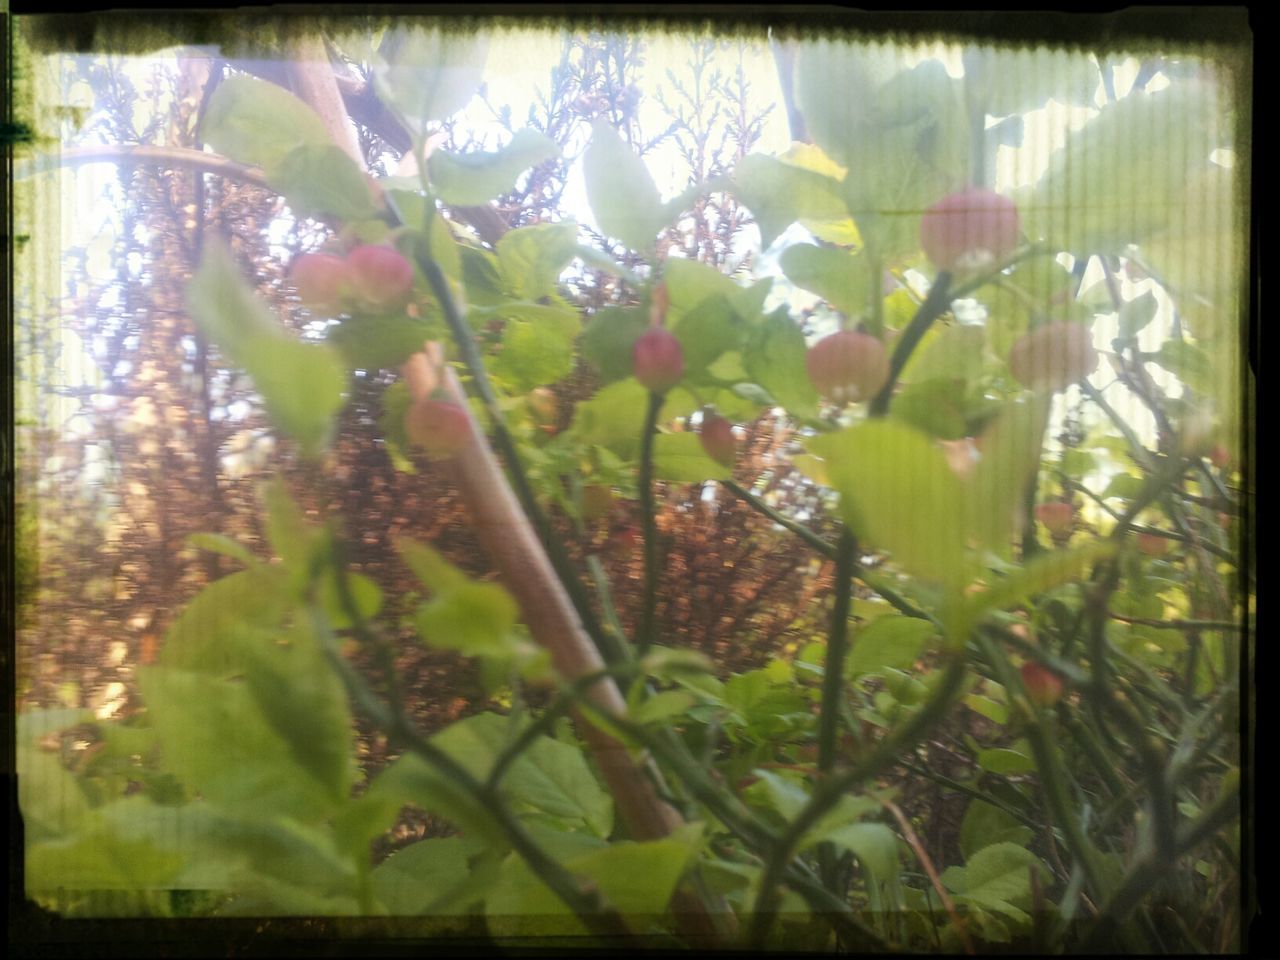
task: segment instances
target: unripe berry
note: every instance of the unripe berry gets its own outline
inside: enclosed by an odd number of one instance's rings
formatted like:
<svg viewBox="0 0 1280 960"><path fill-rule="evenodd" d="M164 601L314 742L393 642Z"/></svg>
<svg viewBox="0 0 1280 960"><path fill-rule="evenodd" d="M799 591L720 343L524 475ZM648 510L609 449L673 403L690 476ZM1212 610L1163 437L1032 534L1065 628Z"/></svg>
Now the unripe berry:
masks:
<svg viewBox="0 0 1280 960"><path fill-rule="evenodd" d="M1063 681L1056 673L1038 662L1028 661L1020 667L1021 679L1029 700L1034 704L1042 708L1050 707L1057 703L1063 693Z"/></svg>
<svg viewBox="0 0 1280 960"><path fill-rule="evenodd" d="M931 262L941 271L971 271L990 267L1017 248L1020 237L1020 224L1016 205L1007 198L988 190L972 187L947 196L926 210L921 220L921 246Z"/></svg>
<svg viewBox="0 0 1280 960"><path fill-rule="evenodd" d="M1011 348L1008 360L1009 369L1017 381L1029 389L1060 390L1089 376L1097 368L1099 356L1092 342L1092 331L1086 326L1066 321L1058 321L1038 327L1021 337Z"/></svg>
<svg viewBox="0 0 1280 960"><path fill-rule="evenodd" d="M702 420L699 437L704 451L715 461L726 467L732 467L736 459L736 444L730 422L719 415L706 415Z"/></svg>
<svg viewBox="0 0 1280 960"><path fill-rule="evenodd" d="M633 349L633 374L642 385L655 393L664 393L680 381L684 372L683 352L679 341L671 332L661 327L651 327L635 341Z"/></svg>
<svg viewBox="0 0 1280 960"><path fill-rule="evenodd" d="M526 398L529 405L529 410L541 424L554 424L556 420L556 394L544 387L534 387Z"/></svg>
<svg viewBox="0 0 1280 960"><path fill-rule="evenodd" d="M321 253L312 253L299 255L293 262L290 269L290 277L295 286L302 301L309 309L321 313L332 314L341 313L344 293L348 280L348 269L345 261L337 256Z"/></svg>
<svg viewBox="0 0 1280 960"><path fill-rule="evenodd" d="M890 362L884 346L877 338L860 332L847 330L838 332L823 339L810 348L806 356L806 368L812 384L821 395L837 403L854 402L871 399L881 389L889 378Z"/></svg>
<svg viewBox="0 0 1280 960"><path fill-rule="evenodd" d="M1169 550L1170 542L1167 538L1148 533L1139 533L1136 537L1138 549L1147 556L1154 557L1164 556Z"/></svg>
<svg viewBox="0 0 1280 960"><path fill-rule="evenodd" d="M1036 518L1043 524L1054 537L1060 537L1069 533L1072 527L1074 510L1070 503L1059 501L1038 504L1035 509Z"/></svg>
<svg viewBox="0 0 1280 960"><path fill-rule="evenodd" d="M366 310L390 312L403 308L410 300L414 279L414 272L411 263L393 247L378 245L364 245L354 249L347 255L346 264L350 279L350 290L355 306Z"/></svg>
<svg viewBox="0 0 1280 960"><path fill-rule="evenodd" d="M454 456L464 447L471 437L471 423L467 412L463 407L446 400L430 398L413 403L406 413L405 428L409 439L419 446L432 458L444 459Z"/></svg>

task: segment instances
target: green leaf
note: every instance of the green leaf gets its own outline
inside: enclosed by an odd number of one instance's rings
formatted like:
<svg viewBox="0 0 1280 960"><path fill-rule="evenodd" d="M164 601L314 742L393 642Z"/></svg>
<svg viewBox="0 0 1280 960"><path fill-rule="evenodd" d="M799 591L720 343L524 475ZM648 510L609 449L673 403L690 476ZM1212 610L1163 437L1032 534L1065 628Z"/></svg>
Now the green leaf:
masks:
<svg viewBox="0 0 1280 960"><path fill-rule="evenodd" d="M577 404L572 430L574 436L582 444L597 444L607 448L625 460L633 459L637 453L647 405L648 391L632 377L602 388L592 399Z"/></svg>
<svg viewBox="0 0 1280 960"><path fill-rule="evenodd" d="M706 674L714 674L714 664L705 654L692 650L654 645L640 662L639 666L647 675L659 680L673 679L682 676Z"/></svg>
<svg viewBox="0 0 1280 960"><path fill-rule="evenodd" d="M515 297L529 301L535 301L556 291L560 275L577 254L578 224L571 220L554 223L537 224L506 232L496 245L498 271L503 288Z"/></svg>
<svg viewBox="0 0 1280 960"><path fill-rule="evenodd" d="M411 317L402 312L395 314L372 315L344 320L327 334L328 341L341 353L350 368L374 372L383 369L394 369L415 353L421 351L426 340L440 338L443 333L441 318L433 317L429 320Z"/></svg>
<svg viewBox="0 0 1280 960"><path fill-rule="evenodd" d="M1158 310L1158 303L1153 293L1148 290L1138 297L1123 303L1120 309L1118 319L1119 337L1126 340L1134 338L1154 320Z"/></svg>
<svg viewBox="0 0 1280 960"><path fill-rule="evenodd" d="M846 676L851 680L887 667L906 670L913 666L928 640L937 633L937 629L930 621L898 615L887 615L856 631L846 668Z"/></svg>
<svg viewBox="0 0 1280 960"><path fill-rule="evenodd" d="M1024 566L993 582L990 587L967 598L956 612L947 618L950 636L957 641L967 638L971 630L991 611L1010 609L1030 596L1045 592L1061 584L1086 578L1094 564L1110 556L1114 551L1114 544L1109 541L1095 541L1077 548L1062 550L1039 556Z"/></svg>
<svg viewBox="0 0 1280 960"><path fill-rule="evenodd" d="M632 353L636 339L649 327L647 313L643 307L629 307L607 306L597 312L582 334L582 354L599 372L605 383L611 383L632 376Z"/></svg>
<svg viewBox="0 0 1280 960"><path fill-rule="evenodd" d="M255 567L259 562L249 550L238 542L222 534L200 532L188 535L187 542L193 546L230 557L239 561L247 567Z"/></svg>
<svg viewBox="0 0 1280 960"><path fill-rule="evenodd" d="M753 154L741 159L734 174L732 189L735 195L753 214L761 232L761 249L767 249L780 234L796 221L807 220L817 223L849 221L849 213L842 196L838 179L770 157Z"/></svg>
<svg viewBox="0 0 1280 960"><path fill-rule="evenodd" d="M456 837L421 840L399 850L372 871L371 880L375 894L391 915L418 915L441 896L442 891L466 882L470 874L469 858L477 851L477 844L471 839Z"/></svg>
<svg viewBox="0 0 1280 960"><path fill-rule="evenodd" d="M536 387L558 381L571 373L574 365L574 345L581 331L577 315L569 312L546 310L547 316L537 321L508 320L503 333L502 350L492 365L493 373L520 392L526 392Z"/></svg>
<svg viewBox="0 0 1280 960"><path fill-rule="evenodd" d="M630 711L630 717L633 722L644 725L657 723L682 714L698 700L694 696L684 691L669 690L659 692L647 698Z"/></svg>
<svg viewBox="0 0 1280 960"><path fill-rule="evenodd" d="M967 424L963 411L965 385L963 381L947 379L932 379L910 384L895 394L890 412L892 418L936 438L947 440L961 439L967 435Z"/></svg>
<svg viewBox="0 0 1280 960"><path fill-rule="evenodd" d="M278 732L248 684L175 669L152 667L138 669L139 686L161 741L165 765L211 803L227 811L260 818L275 815L315 821L329 815L346 797L335 795L332 784L320 781L295 755L295 748Z"/></svg>
<svg viewBox="0 0 1280 960"><path fill-rule="evenodd" d="M428 171L433 190L447 204L477 207L513 190L521 173L550 159L560 156L559 146L544 134L531 128L522 128L516 132L509 143L495 152L478 152L455 154L440 150L434 151L428 159Z"/></svg>
<svg viewBox="0 0 1280 960"><path fill-rule="evenodd" d="M673 329L677 327L684 315L693 311L709 299L719 296L734 306L744 291L731 278L709 264L680 258L671 258L663 266L662 279L666 286L669 299L667 322Z"/></svg>
<svg viewBox="0 0 1280 960"><path fill-rule="evenodd" d="M810 798L809 792L798 783L787 777L769 770L757 768L751 772L758 780L745 790L746 798L755 805L775 812L785 822L791 821L803 810Z"/></svg>
<svg viewBox="0 0 1280 960"><path fill-rule="evenodd" d="M434 649L456 650L468 656L503 656L512 652L513 639L511 632L518 616L518 607L505 588L493 583L468 583L439 594L419 608L415 621L418 630L424 641Z"/></svg>
<svg viewBox="0 0 1280 960"><path fill-rule="evenodd" d="M16 754L18 781L18 802L26 827L28 838L32 840L45 836L61 837L72 834L91 816L91 809L88 799L76 777L63 767L56 754L47 752L25 743L19 743Z"/></svg>
<svg viewBox="0 0 1280 960"><path fill-rule="evenodd" d="M303 145L322 146L331 145L331 139L320 117L303 101L277 84L251 77L230 77L219 84L206 107L199 137L217 152L238 162L271 169L295 149Z"/></svg>
<svg viewBox="0 0 1280 960"><path fill-rule="evenodd" d="M220 676L230 676L241 673L247 664L243 651L233 636L237 628L250 627L269 629L281 625L292 601L287 588L288 578L283 568L276 565L257 564L252 569L236 572L213 582L203 590L185 607L169 629L159 655L159 664Z"/></svg>
<svg viewBox="0 0 1280 960"><path fill-rule="evenodd" d="M471 582L467 575L455 567L437 551L428 545L402 538L395 540L395 548L410 569L424 586L434 593L446 593L465 586Z"/></svg>
<svg viewBox="0 0 1280 960"><path fill-rule="evenodd" d="M823 40L806 49L805 56L796 59L795 94L810 137L837 163L853 171L856 177L860 171L848 161L855 154L854 145L875 119L877 90L899 69L900 57L891 47L855 45L842 41Z"/></svg>
<svg viewBox="0 0 1280 960"><path fill-rule="evenodd" d="M262 633L259 643L246 646L250 663L245 680L266 720L290 747L293 760L328 790L334 803L340 803L348 798L355 778L352 720L345 688L325 657L313 633L309 618L299 617L297 624L284 635L288 645L281 645L272 634Z"/></svg>
<svg viewBox="0 0 1280 960"><path fill-rule="evenodd" d="M967 48L964 55L965 83L974 102L994 117L1026 113L1043 107L1050 98L1059 103L1075 106L1093 106L1102 79L1092 55L1056 50L1051 58L1044 50L1034 47L1008 48L989 46Z"/></svg>
<svg viewBox="0 0 1280 960"><path fill-rule="evenodd" d="M832 485L840 494L841 514L853 530L870 545L889 551L897 562L916 575L957 587L965 582L962 487L941 453L926 436L900 424L883 421L868 421L854 427L809 440L807 449L823 458Z"/></svg>
<svg viewBox="0 0 1280 960"><path fill-rule="evenodd" d="M63 891L70 892L125 891L133 892L170 887L183 865L183 857L170 849L144 839L133 841L121 839L108 830L99 829L78 835L64 842L44 842L30 845L26 852L26 888L29 893Z"/></svg>
<svg viewBox="0 0 1280 960"><path fill-rule="evenodd" d="M653 246L657 235L667 224L668 218L656 186L645 164L605 121L597 120L593 127L592 137L584 156L584 171L588 201L597 224L603 233L619 240L630 249L638 251L648 250Z"/></svg>
<svg viewBox="0 0 1280 960"><path fill-rule="evenodd" d="M900 868L897 837L887 825L873 822L847 824L834 829L821 836L812 835L814 842L829 842L854 854L870 878L881 884L891 884L897 881Z"/></svg>
<svg viewBox="0 0 1280 960"><path fill-rule="evenodd" d="M379 415L378 424L388 457L396 470L408 473L416 473L416 469L409 457L410 443L405 431L405 416L412 400L407 385L402 379L385 388L382 397L382 408Z"/></svg>
<svg viewBox="0 0 1280 960"><path fill-rule="evenodd" d="M998 807L975 798L969 804L960 828L959 841L961 851L966 860L970 860L980 850L990 845L1001 843L1009 843L1025 848L1032 836L1032 830Z"/></svg>
<svg viewBox="0 0 1280 960"><path fill-rule="evenodd" d="M767 391L775 401L785 407L793 416L812 419L817 413L818 395L809 379L805 360L808 348L799 327L783 309L775 311L766 317L757 334L748 345L743 355L744 364L752 380Z"/></svg>
<svg viewBox="0 0 1280 960"><path fill-rule="evenodd" d="M1038 466L1043 438L1049 415L1050 397L1036 394L1028 403L1014 402L1007 404L983 434L981 442L982 455L964 489L964 514L967 537L978 546L1006 557L1010 551L1013 532L1021 517L1028 483Z"/></svg>
<svg viewBox="0 0 1280 960"><path fill-rule="evenodd" d="M374 79L379 98L398 112L411 131L423 134L429 124L449 118L469 102L481 85L488 49L488 40L484 34L460 29L446 33L438 29L401 28L387 34L379 50L386 63L374 66Z"/></svg>
<svg viewBox="0 0 1280 960"><path fill-rule="evenodd" d="M299 146L274 163L267 172L268 183L284 195L294 213L301 218L329 216L345 222L373 219L378 213L369 184L363 171L343 149L330 143Z"/></svg>
<svg viewBox="0 0 1280 960"><path fill-rule="evenodd" d="M597 837L608 837L613 825L613 802L595 779L580 748L546 737L537 738L509 767L501 782L501 794L522 814L536 812L566 824L584 827ZM442 793L442 776L417 755L407 755L392 765L372 787L440 813L463 827L476 818L475 800L455 787L452 793ZM482 781L487 776L502 749L521 731L507 718L487 712L458 721L431 738L431 742Z"/></svg>
<svg viewBox="0 0 1280 960"><path fill-rule="evenodd" d="M919 383L934 379L958 380L964 382L975 380L982 373L985 329L978 325L953 324L942 328L935 327L912 355L900 377L904 383Z"/></svg>
<svg viewBox="0 0 1280 960"><path fill-rule="evenodd" d="M1044 883L1050 882L1051 874L1033 853L1011 842L998 842L985 847L972 856L964 868L950 867L942 875L942 880L954 893L962 895L968 901L999 913L1020 923L1024 923L1029 919L1024 908L1030 905L1030 873L1032 869L1040 871Z"/></svg>
<svg viewBox="0 0 1280 960"><path fill-rule="evenodd" d="M687 483L700 482L711 479L723 480L732 478L732 470L709 457L703 448L698 435L690 433L658 434L654 443L654 478L675 483Z"/></svg>
<svg viewBox="0 0 1280 960"><path fill-rule="evenodd" d="M1209 154L1217 147L1230 145L1223 139L1227 126L1218 121L1225 107L1208 85L1182 79L1155 93L1135 92L1108 106L1081 128L1068 133L1065 144L1051 156L1048 170L1036 185L1027 203L1020 204L1025 228L1034 236L1045 236L1055 247L1080 255L1101 252L1120 253L1128 243L1140 243L1149 236L1180 223L1184 186L1209 168ZM1073 212L1068 218L1060 215L1065 209Z"/></svg>
<svg viewBox="0 0 1280 960"><path fill-rule="evenodd" d="M713 296L706 299L672 324L671 328L681 346L684 360L686 377L695 378L705 374L706 368L724 352L739 345L739 339L733 310L729 302L720 296Z"/></svg>
<svg viewBox="0 0 1280 960"><path fill-rule="evenodd" d="M1028 773L1034 771L1036 767L1034 760L1029 756L1016 750L1001 748L992 748L979 751L977 761L980 767L988 772L1003 775Z"/></svg>
<svg viewBox="0 0 1280 960"><path fill-rule="evenodd" d="M652 917L665 913L672 895L696 852L696 838L701 825L689 823L667 838L644 842L617 842L571 861L569 867L576 873L586 876L594 882L608 901L625 916Z"/></svg>
<svg viewBox="0 0 1280 960"><path fill-rule="evenodd" d="M1175 375L1185 384L1196 392L1202 395L1213 393L1213 369L1208 353L1189 341L1169 339L1164 342L1153 359L1162 367Z"/></svg>
<svg viewBox="0 0 1280 960"><path fill-rule="evenodd" d="M337 352L327 345L302 343L285 330L243 280L224 244L209 244L200 267L187 288L187 303L191 314L207 337L214 342L229 361L247 372L262 395L273 424L299 441L304 456L317 457L329 441L335 416L345 403L346 372Z"/></svg>
<svg viewBox="0 0 1280 960"><path fill-rule="evenodd" d="M868 259L833 247L821 247L811 244L797 244L786 249L780 259L780 266L787 277L798 286L817 293L845 315L855 317L864 314L868 307Z"/></svg>

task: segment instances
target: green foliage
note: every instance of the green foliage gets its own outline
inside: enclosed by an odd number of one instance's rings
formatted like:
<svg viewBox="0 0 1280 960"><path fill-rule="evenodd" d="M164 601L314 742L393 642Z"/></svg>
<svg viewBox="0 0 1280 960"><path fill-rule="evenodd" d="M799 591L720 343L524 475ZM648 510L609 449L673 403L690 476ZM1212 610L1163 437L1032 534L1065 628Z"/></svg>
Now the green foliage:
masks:
<svg viewBox="0 0 1280 960"><path fill-rule="evenodd" d="M739 282L710 263L655 254L700 184L665 205L643 158L605 120L596 120L584 159L587 196L600 231L629 249L626 267L582 244L571 219L519 227L485 250L450 226L451 211L511 193L525 171L562 155L545 133L521 129L496 153L430 153L424 185L395 177L383 185L398 226L378 218L374 191L308 106L274 85L236 77L218 87L202 129L214 149L262 169L299 215L338 220L346 238L393 243L421 269L433 260L446 280L427 295L423 269L409 311L346 317L320 345L289 335L246 283L225 247L212 245L187 291L192 316L226 359L249 373L275 427L295 439L317 478L351 369L390 370L445 330L445 307L455 306L476 339L488 383L518 450L503 466L579 524L573 556L614 549L581 522L584 485L608 485L629 499L648 475L673 499L683 486L735 475L705 453L688 419L704 408L747 424L765 407L795 430L805 453L775 449L767 471L801 470L859 540L852 574L847 655L836 677L834 640L810 634L826 607L801 622L802 640L758 669L731 673L687 649L647 646L638 665L615 665L625 716L545 717L527 687L544 683L574 697L521 622L524 612L503 585L470 576L426 543L396 545L426 595L383 596L384 581L346 571L337 520L313 525L279 481L263 491L264 542L250 547L214 533L188 538L242 567L208 585L174 618L156 662L137 673L145 710L113 723L73 709L21 714L17 751L29 894L76 915L98 912L434 916L447 933L483 924L490 935L587 933L595 917L573 910L574 892L597 894L638 932L677 930L672 894L714 891L741 917L778 895L780 922L757 943L830 941L799 926L838 914L796 878L841 875L840 861L857 864L853 886L828 889L892 948L915 951L1036 942L1071 951L1105 926L1072 924L1088 901L1123 924L1115 944L1142 953L1158 898L1112 899L1127 883L1172 877L1188 903L1213 903L1239 841L1208 797L1231 797L1236 633L1183 624L1239 617L1224 585L1238 568L1212 519L1235 489L1235 473L1175 472L1086 390L1066 394L1076 440L1062 430L1052 397L1019 390L1004 367L1012 342L1045 317L1118 314L1117 356L1174 374L1183 398L1147 397L1185 434L1202 397L1214 398L1218 427L1229 421L1225 321L1234 294L1188 253L1170 211L1210 206L1226 186L1208 160L1218 138L1213 91L1196 81L1123 97L1073 132L1021 209L1028 234L1075 255L1119 254L1126 269L1152 261L1157 290L1115 303L1107 286L1076 301L1069 271L1029 249L1010 270L965 280L978 318L933 324L907 358L887 412L823 407L806 373L806 329L785 305L766 313L770 281ZM894 342L920 310L913 288L881 296L884 273L920 268L919 212L972 177L971 116L1007 116L982 138L1018 143L1020 113L1048 101L1091 104L1100 74L1093 58L1075 55L1027 84L1000 83L994 54L972 54L963 82L929 58L908 69L896 51L821 43L797 61L796 89L814 145L740 158L727 188L753 215L766 248L795 223L820 241L789 246L778 259L786 278ZM468 103L483 76L484 40L419 30L390 32L373 60L376 88L422 148L429 130ZM508 713L484 712L418 737L397 695L380 700L355 664L386 657L404 626L433 648L478 659L483 683ZM579 738L590 721L662 774L653 781L688 822L663 839L634 843L598 768ZM883 810L904 775L934 780L939 811L967 803L954 852L929 850L963 922L963 937ZM632 347L664 294L666 326L681 343L685 378L663 398L649 465L638 463L649 393L632 375ZM374 865L369 849L409 804L459 833L417 842ZM414 470L403 426L410 395L402 382L382 393L381 440L397 469ZM1161 559L1117 549L1116 517L1194 537ZM625 283L605 288L586 327L561 277L576 259ZM1067 692L1052 709L1030 710L1016 673L1029 660L1062 672ZM353 703L400 754L360 782ZM1047 546L1024 528L1037 503L1072 499L1074 527ZM600 375L596 392L557 391L556 435L533 390L568 379L581 357ZM974 463L953 466L939 441L974 441ZM606 621L638 613L597 583ZM1189 323L1160 340L1166 294ZM1218 846L1167 848L1206 823ZM1196 244L1224 235L1223 221L1187 230ZM816 523L808 544L831 556L830 527ZM642 495L627 522L657 526ZM794 528L792 506L769 515ZM1172 842L1155 813L1176 818ZM99 890L129 895L111 908Z"/></svg>
<svg viewBox="0 0 1280 960"><path fill-rule="evenodd" d="M633 152L613 128L602 120L594 124L591 140L584 157L587 198L596 221L604 233L619 240L633 250L649 250L653 245L657 235L668 223L669 216L663 205L657 188L643 160Z"/></svg>
<svg viewBox="0 0 1280 960"><path fill-rule="evenodd" d="M332 348L319 344L304 344L282 328L244 282L225 247L212 243L206 250L202 264L188 287L188 308L205 333L231 361L249 374L262 397L273 422L283 431L295 437L306 455L317 456L328 443L334 417L344 404L345 370Z"/></svg>
<svg viewBox="0 0 1280 960"><path fill-rule="evenodd" d="M559 147L545 135L527 127L515 132L511 141L498 151L455 154L441 150L433 151L428 160L428 174L434 192L446 203L466 206L482 204L512 190L520 173L560 155Z"/></svg>

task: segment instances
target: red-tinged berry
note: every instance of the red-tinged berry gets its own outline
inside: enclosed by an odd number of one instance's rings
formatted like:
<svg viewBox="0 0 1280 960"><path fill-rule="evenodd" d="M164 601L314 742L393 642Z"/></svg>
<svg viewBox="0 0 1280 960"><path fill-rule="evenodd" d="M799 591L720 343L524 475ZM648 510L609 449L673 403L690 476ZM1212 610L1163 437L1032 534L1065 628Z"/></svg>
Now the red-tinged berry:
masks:
<svg viewBox="0 0 1280 960"><path fill-rule="evenodd" d="M1092 332L1089 327L1066 321L1057 321L1036 328L1021 337L1011 348L1008 360L1009 369L1016 380L1028 389L1043 390L1060 390L1091 375L1098 366L1099 356L1092 342Z"/></svg>
<svg viewBox="0 0 1280 960"><path fill-rule="evenodd" d="M411 297L414 278L413 266L405 257L392 247L380 245L366 245L354 248L347 256L346 264L350 279L350 294L356 307L364 310L389 312L403 308Z"/></svg>
<svg viewBox="0 0 1280 960"><path fill-rule="evenodd" d="M824 338L810 348L806 356L806 368L813 386L824 397L836 403L856 402L868 400L875 396L888 380L890 369L889 357L882 343L877 338L860 332L848 330L841 331Z"/></svg>
<svg viewBox="0 0 1280 960"><path fill-rule="evenodd" d="M1028 661L1020 669L1022 682L1030 702L1042 708L1051 707L1060 700L1063 690L1063 681L1056 673L1038 662Z"/></svg>
<svg viewBox="0 0 1280 960"><path fill-rule="evenodd" d="M1011 200L989 190L973 187L948 195L924 212L921 223L921 246L931 262L941 271L964 272L989 268L1015 250L1019 243L1021 230L1017 208Z"/></svg>
<svg viewBox="0 0 1280 960"><path fill-rule="evenodd" d="M1136 542L1139 550L1147 556L1156 558L1164 556L1170 548L1170 542L1168 538L1148 533L1139 533L1136 537Z"/></svg>
<svg viewBox="0 0 1280 960"><path fill-rule="evenodd" d="M553 391L545 387L539 387L534 389L528 394L527 401L530 411L538 422L545 424L555 422L558 409L557 397Z"/></svg>
<svg viewBox="0 0 1280 960"><path fill-rule="evenodd" d="M1053 537L1061 537L1070 533L1073 524L1074 514L1073 506L1069 503L1060 501L1054 501L1038 504L1035 509L1036 519L1040 521Z"/></svg>
<svg viewBox="0 0 1280 960"><path fill-rule="evenodd" d="M683 353L679 341L671 332L661 327L651 327L636 340L633 350L633 374L642 385L655 393L665 393L682 379L684 371Z"/></svg>
<svg viewBox="0 0 1280 960"><path fill-rule="evenodd" d="M719 415L706 415L702 420L699 437L704 451L715 461L726 467L732 467L736 459L736 443L730 422Z"/></svg>
<svg viewBox="0 0 1280 960"><path fill-rule="evenodd" d="M1225 470L1230 466L1232 459L1230 450L1223 444L1216 444L1210 452L1209 457L1214 466L1221 470Z"/></svg>
<svg viewBox="0 0 1280 960"><path fill-rule="evenodd" d="M290 276L303 303L311 310L328 314L341 313L345 289L348 283L348 267L342 258L330 254L311 253L298 256L291 265Z"/></svg>
<svg viewBox="0 0 1280 960"><path fill-rule="evenodd" d="M412 404L406 414L405 427L409 440L421 447L431 458L444 459L452 457L462 450L471 437L472 429L468 412L462 407L449 401L430 398Z"/></svg>

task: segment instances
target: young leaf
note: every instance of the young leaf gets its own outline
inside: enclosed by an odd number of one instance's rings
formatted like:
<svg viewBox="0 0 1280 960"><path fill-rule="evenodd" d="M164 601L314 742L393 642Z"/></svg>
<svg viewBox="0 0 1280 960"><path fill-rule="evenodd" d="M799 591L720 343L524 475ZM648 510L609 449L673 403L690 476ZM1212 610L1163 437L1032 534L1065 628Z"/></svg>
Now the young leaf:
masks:
<svg viewBox="0 0 1280 960"><path fill-rule="evenodd" d="M476 152L464 154L454 154L438 150L433 152L428 159L429 176L434 192L447 204L466 206L481 205L512 190L521 173L561 154L557 144L545 135L531 128L521 128L508 144L495 152Z"/></svg>
<svg viewBox="0 0 1280 960"><path fill-rule="evenodd" d="M925 436L905 426L887 421L867 421L855 427L809 440L808 449L825 460L827 473L841 497L840 508L847 523L872 546L888 550L897 562L912 573L956 587L965 581L964 552L963 497L962 486L935 445Z"/></svg>
<svg viewBox="0 0 1280 960"><path fill-rule="evenodd" d="M732 187L734 194L753 214L761 232L762 249L767 249L780 234L796 221L841 222L850 220L849 212L841 194L838 176L812 170L767 156L752 154L741 160L734 174Z"/></svg>
<svg viewBox="0 0 1280 960"><path fill-rule="evenodd" d="M850 680L886 667L909 669L916 661L928 640L937 633L937 628L929 621L905 616L887 615L878 618L871 624L856 631L845 673Z"/></svg>
<svg viewBox="0 0 1280 960"><path fill-rule="evenodd" d="M723 480L732 478L732 470L708 456L696 434L686 433L660 434L655 438L653 459L655 478L675 483L694 483L709 480Z"/></svg>
<svg viewBox="0 0 1280 960"><path fill-rule="evenodd" d="M588 202L602 232L619 240L630 249L640 251L649 249L667 222L660 195L645 164L606 122L599 120L594 125L591 141L584 155L584 170Z"/></svg>
<svg viewBox="0 0 1280 960"><path fill-rule="evenodd" d="M496 248L498 272L504 289L519 300L535 301L555 293L560 275L577 253L578 224L571 220L555 223L536 224L507 232L498 242Z"/></svg>
<svg viewBox="0 0 1280 960"><path fill-rule="evenodd" d="M336 351L328 345L303 343L285 330L243 280L224 244L209 244L200 267L187 288L188 309L201 328L231 362L247 371L261 395L274 424L297 440L305 456L318 456L328 442L336 413L344 406L345 370Z"/></svg>
<svg viewBox="0 0 1280 960"><path fill-rule="evenodd" d="M242 163L260 166L269 171L295 149L303 145L323 146L331 144L331 139L321 119L307 104L277 84L246 75L225 79L213 93L205 112L200 135L202 140L219 153Z"/></svg>
<svg viewBox="0 0 1280 960"><path fill-rule="evenodd" d="M331 216L346 223L374 218L377 212L369 185L362 170L346 152L332 143L304 145L296 148L272 164L267 171L268 182L283 194L296 215L303 217Z"/></svg>
<svg viewBox="0 0 1280 960"><path fill-rule="evenodd" d="M837 248L816 246L812 244L797 244L786 249L780 259L780 264L787 277L796 285L819 294L835 308L848 316L858 316L867 309L868 272L866 259Z"/></svg>
<svg viewBox="0 0 1280 960"><path fill-rule="evenodd" d="M389 31L379 50L386 63L375 66L374 79L379 98L392 107L414 132L424 133L428 124L447 119L467 104L480 87L488 51L488 39L480 33L419 28Z"/></svg>

